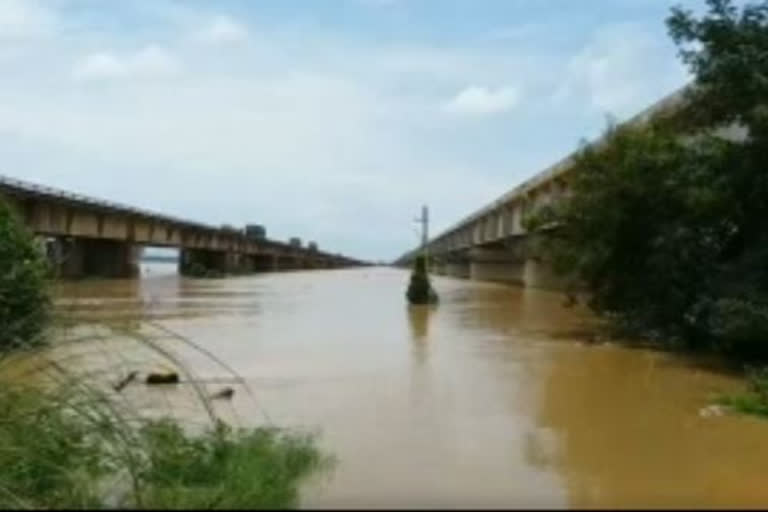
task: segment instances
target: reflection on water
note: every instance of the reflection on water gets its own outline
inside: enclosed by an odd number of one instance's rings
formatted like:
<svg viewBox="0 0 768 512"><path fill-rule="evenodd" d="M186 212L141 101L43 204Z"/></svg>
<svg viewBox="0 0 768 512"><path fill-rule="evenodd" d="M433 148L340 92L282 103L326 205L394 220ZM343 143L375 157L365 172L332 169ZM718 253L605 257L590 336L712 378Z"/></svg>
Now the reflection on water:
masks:
<svg viewBox="0 0 768 512"><path fill-rule="evenodd" d="M545 379L537 422L556 431L561 438L555 466L565 476L572 505L582 507L621 504L634 504L651 507L702 505L712 507L768 506L768 422L742 417L702 418L695 412L720 389L729 387L728 378L694 370L671 357L661 354L608 347L586 351L571 347L558 352Z"/></svg>
<svg viewBox="0 0 768 512"><path fill-rule="evenodd" d="M427 360L429 353L429 324L430 318L437 306L429 305L413 305L407 307L409 322L411 330L411 338L413 345L413 350L412 352L415 362L422 364Z"/></svg>
<svg viewBox="0 0 768 512"><path fill-rule="evenodd" d="M223 359L251 384L256 401L239 392L220 412L241 423L261 423L265 409L277 424L318 427L323 442L341 461L331 482L314 482L305 489L304 505L315 507L405 506L490 507L563 507L768 505L768 423L742 417L700 418L697 411L716 394L741 385L731 378L690 364L688 360L648 351L582 343L598 323L586 310L563 308L560 294L442 278L433 280L442 300L438 307L407 307L403 296L409 274L392 268L270 274L222 280L190 280L153 268L139 281L85 281L58 285L58 306L74 317L96 320L126 319L145 325L150 320L191 339ZM217 382L230 376L199 354L189 353L183 344L168 337L161 341L206 379ZM126 392L159 410L185 406L184 386L157 396L138 384ZM127 343L114 334L107 340L109 357L126 359L129 365L147 365Z"/></svg>

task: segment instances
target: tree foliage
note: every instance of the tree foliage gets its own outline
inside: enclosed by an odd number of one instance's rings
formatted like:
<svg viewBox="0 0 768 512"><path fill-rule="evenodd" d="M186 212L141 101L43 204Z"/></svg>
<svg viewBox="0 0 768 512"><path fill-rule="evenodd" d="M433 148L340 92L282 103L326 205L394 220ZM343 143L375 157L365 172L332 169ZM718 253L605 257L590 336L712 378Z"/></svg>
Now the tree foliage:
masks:
<svg viewBox="0 0 768 512"><path fill-rule="evenodd" d="M680 113L689 118L684 127L659 120L640 126L610 127L602 144L579 150L569 175L570 193L564 199L533 214L528 227L557 226L545 240L557 270L587 286L592 307L637 332L697 347L715 348L749 358L768 358L768 174L762 160L768 152L768 110L763 100L768 97L768 0L737 8L730 0L708 0L709 11L699 18L682 8L674 8L666 23L695 79ZM735 124L746 129L747 137L725 136L725 129Z"/></svg>
<svg viewBox="0 0 768 512"><path fill-rule="evenodd" d="M43 253L35 243L31 234L23 227L9 207L0 200L0 349L26 346L39 342L49 315L50 303L46 285L47 265Z"/></svg>
<svg viewBox="0 0 768 512"><path fill-rule="evenodd" d="M432 287L429 278L427 268L427 255L420 254L415 257L414 267L406 294L408 301L412 304L432 304L437 302L437 296Z"/></svg>

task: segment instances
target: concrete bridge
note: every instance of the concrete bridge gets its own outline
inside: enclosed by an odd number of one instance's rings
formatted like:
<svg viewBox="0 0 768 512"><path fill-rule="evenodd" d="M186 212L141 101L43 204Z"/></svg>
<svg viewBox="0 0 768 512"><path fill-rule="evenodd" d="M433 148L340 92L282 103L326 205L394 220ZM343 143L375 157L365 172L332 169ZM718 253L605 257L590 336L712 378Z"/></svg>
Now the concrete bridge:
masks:
<svg viewBox="0 0 768 512"><path fill-rule="evenodd" d="M557 200L568 193L569 172L573 166L575 152L559 162L529 179L446 230L428 242L427 247L428 254L433 258L432 273L482 280L508 282L530 287L559 288L563 285L551 270L544 255L536 254L531 243L533 235L526 231L523 219L541 206ZM684 98L685 88L668 96L625 123L635 125L646 123L656 115L673 111L681 105ZM394 264L403 266L410 264L417 252L413 250L402 256ZM592 144L599 145L604 139L599 139Z"/></svg>
<svg viewBox="0 0 768 512"><path fill-rule="evenodd" d="M69 278L88 276L117 277L130 277L138 274L138 260L143 246L173 247L180 249L179 268L181 273L187 274L202 268L222 273L241 273L259 271L338 268L363 265L362 261L318 250L313 243L311 247L248 236L238 229L212 226L50 188L0 176L0 197L10 205L33 233L46 240L51 258L60 277Z"/></svg>

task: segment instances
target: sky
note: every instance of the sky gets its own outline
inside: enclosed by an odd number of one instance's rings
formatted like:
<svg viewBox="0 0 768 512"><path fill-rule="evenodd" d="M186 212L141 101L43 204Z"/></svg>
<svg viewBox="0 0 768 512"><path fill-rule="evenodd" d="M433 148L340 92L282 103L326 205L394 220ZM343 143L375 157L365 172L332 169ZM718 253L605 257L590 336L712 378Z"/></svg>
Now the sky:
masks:
<svg viewBox="0 0 768 512"><path fill-rule="evenodd" d="M663 24L672 3L665 0L223 0L0 0L0 174L212 224L264 224L270 238L285 240L293 236L316 241L322 249L370 260L391 260L418 244L418 227L414 220L424 202L430 206L432 234L438 233L573 151L582 139L595 137L604 129L608 116L623 120L685 84L689 79ZM682 0L685 6L700 9L701 0Z"/></svg>

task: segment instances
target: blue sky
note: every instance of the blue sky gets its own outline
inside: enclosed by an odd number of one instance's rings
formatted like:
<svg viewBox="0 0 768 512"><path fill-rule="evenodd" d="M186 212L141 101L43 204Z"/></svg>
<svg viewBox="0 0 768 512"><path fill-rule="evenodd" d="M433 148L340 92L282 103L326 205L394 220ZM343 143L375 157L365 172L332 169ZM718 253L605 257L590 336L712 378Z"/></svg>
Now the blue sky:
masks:
<svg viewBox="0 0 768 512"><path fill-rule="evenodd" d="M431 206L434 232L438 232L574 150L580 139L600 133L608 114L624 119L684 84L688 79L662 24L671 4L662 0L339 0L187 0L0 0L0 173L210 223L264 223L271 238L316 240L322 248L368 259L392 259L418 242L413 221L424 201ZM700 0L682 3L700 9Z"/></svg>

